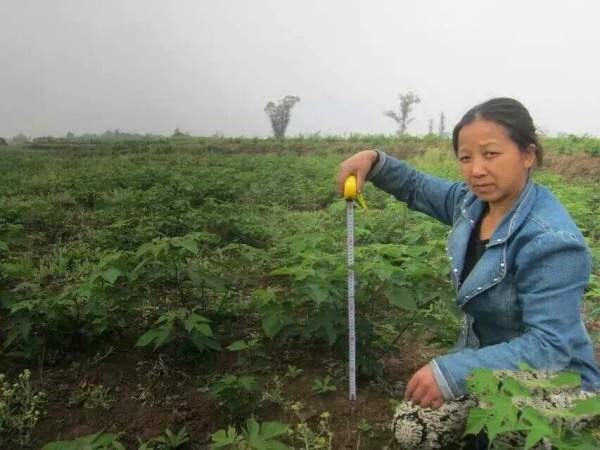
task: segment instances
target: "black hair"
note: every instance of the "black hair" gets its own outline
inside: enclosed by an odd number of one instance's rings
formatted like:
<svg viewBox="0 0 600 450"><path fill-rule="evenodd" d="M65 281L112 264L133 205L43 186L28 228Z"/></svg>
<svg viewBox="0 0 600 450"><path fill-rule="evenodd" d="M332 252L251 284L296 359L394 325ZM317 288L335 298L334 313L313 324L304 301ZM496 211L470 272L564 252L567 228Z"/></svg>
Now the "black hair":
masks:
<svg viewBox="0 0 600 450"><path fill-rule="evenodd" d="M543 158L543 149L539 142L535 126L528 110L517 100L510 98L493 98L475 106L466 113L454 128L452 136L452 142L455 155L458 155L458 140L459 134L462 128L478 119L488 120L496 123L502 126L506 131L509 137L518 147L523 152L528 151L529 147L532 143L535 147L536 165L541 166Z"/></svg>

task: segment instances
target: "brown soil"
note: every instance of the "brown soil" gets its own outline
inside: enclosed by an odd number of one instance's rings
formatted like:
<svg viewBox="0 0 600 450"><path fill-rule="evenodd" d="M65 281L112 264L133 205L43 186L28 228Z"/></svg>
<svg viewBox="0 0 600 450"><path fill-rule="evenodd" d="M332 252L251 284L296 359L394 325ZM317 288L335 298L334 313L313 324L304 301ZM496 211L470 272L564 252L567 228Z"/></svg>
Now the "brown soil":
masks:
<svg viewBox="0 0 600 450"><path fill-rule="evenodd" d="M203 387L211 380L229 373L247 374L253 371L251 366L237 367L231 356L215 362L211 373L202 363L181 365L165 355L150 354L134 350L124 344L124 349L116 350L100 362L94 363L89 356L43 369L31 367L34 387L46 393L45 414L34 429L31 446L23 448L39 449L46 443L58 440L67 440L101 431L121 434L120 441L130 449L137 449L140 443L163 433L167 427L176 432L185 426L190 436L190 443L181 449L210 449L211 434L227 425L222 412ZM437 354L431 347L413 340L407 347L407 353L399 352L385 360L385 380L358 380L358 399L352 403L348 399L344 363L316 348L292 355L284 352L284 357L276 351L266 370L250 373L268 384L277 373L283 381L282 393L285 400L302 402L304 407L302 411L311 429L316 430L320 414L326 410L331 414L330 427L334 434L333 447L337 449L355 449L359 440L361 449L378 448L391 444L391 433L388 427L395 397L399 398L403 391L402 386L414 372ZM109 388L110 403L107 408L73 401L74 397L85 390L83 383ZM277 420L297 425L298 420L275 403L265 402L258 412L262 420ZM331 373L337 390L334 394L318 395L312 391L312 383L315 378L322 378ZM0 360L2 372L14 375L26 367ZM284 377L289 363L304 370L297 378ZM365 419L370 426L370 431L359 432L359 426ZM14 450L22 449L15 444Z"/></svg>
<svg viewBox="0 0 600 450"><path fill-rule="evenodd" d="M568 179L580 179L590 181L600 181L600 157L595 157L585 154L563 155L547 154L544 158L544 168L563 176Z"/></svg>

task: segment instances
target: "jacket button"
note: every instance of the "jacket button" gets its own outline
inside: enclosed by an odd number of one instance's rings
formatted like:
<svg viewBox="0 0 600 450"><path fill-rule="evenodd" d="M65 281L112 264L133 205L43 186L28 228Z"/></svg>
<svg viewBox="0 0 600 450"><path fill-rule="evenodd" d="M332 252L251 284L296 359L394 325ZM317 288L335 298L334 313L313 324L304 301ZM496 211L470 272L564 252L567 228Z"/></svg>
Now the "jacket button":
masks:
<svg viewBox="0 0 600 450"><path fill-rule="evenodd" d="M482 290L482 287L477 287L478 292L479 291Z"/></svg>
<svg viewBox="0 0 600 450"><path fill-rule="evenodd" d="M503 267L506 265L503 263L501 263L500 266Z"/></svg>
<svg viewBox="0 0 600 450"><path fill-rule="evenodd" d="M498 281L498 278L497 277L493 279L494 282Z"/></svg>
<svg viewBox="0 0 600 450"><path fill-rule="evenodd" d="M458 272L458 270L459 269L455 268L454 267L453 272L457 273L455 272Z"/></svg>

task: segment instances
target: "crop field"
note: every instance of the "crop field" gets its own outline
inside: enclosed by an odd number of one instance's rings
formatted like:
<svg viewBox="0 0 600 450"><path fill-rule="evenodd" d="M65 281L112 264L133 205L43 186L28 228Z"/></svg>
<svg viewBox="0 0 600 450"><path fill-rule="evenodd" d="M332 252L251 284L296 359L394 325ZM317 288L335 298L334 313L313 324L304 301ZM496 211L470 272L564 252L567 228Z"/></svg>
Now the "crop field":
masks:
<svg viewBox="0 0 600 450"><path fill-rule="evenodd" d="M356 231L358 400L348 401L347 346L345 204L336 191L335 176L339 162L357 150L378 146L430 173L458 179L448 141L437 138L390 138L368 137L291 139L286 141L251 139L186 138L123 142L45 142L26 147L0 147L0 449L48 448L167 449L235 448L264 449L393 448L390 418L410 375L436 355L450 349L459 331L460 314L455 308L444 247L448 228L416 212L370 185L364 189L369 209L356 209ZM600 170L562 176L578 155L581 167L597 167L598 140L567 137L545 141L549 150L548 167L535 173L536 181L549 187L567 208L587 238L594 260L594 275L585 296L585 319L594 342L600 329Z"/></svg>

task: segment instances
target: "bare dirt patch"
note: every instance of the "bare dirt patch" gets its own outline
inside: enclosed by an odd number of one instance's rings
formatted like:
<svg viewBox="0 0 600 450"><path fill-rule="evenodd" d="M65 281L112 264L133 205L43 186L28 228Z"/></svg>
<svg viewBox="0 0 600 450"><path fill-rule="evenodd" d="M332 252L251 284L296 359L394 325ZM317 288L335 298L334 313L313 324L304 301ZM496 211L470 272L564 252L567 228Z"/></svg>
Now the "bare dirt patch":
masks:
<svg viewBox="0 0 600 450"><path fill-rule="evenodd" d="M544 168L569 179L580 179L590 181L600 181L600 157L596 157L585 154L562 155L548 154L544 156Z"/></svg>
<svg viewBox="0 0 600 450"><path fill-rule="evenodd" d="M13 450L41 448L46 443L59 440L69 440L101 431L121 434L120 440L129 449L137 449L140 443L162 434L167 427L176 432L185 426L191 441L184 449L210 449L211 434L228 424L223 413L206 390L207 381L231 373L250 373L263 381L266 387L276 374L283 380L282 393L286 400L302 403L307 424L316 429L321 414L326 411L330 414L330 429L333 433L333 448L338 449L362 448L380 448L393 445L388 427L394 403L402 397L405 383L414 372L439 352L421 340L413 338L404 345L405 351L397 351L384 360L384 377L380 379L358 378L358 401L349 402L344 362L320 348L309 348L283 356L279 354L263 369L251 366L237 367L229 354L207 367L202 361L184 364L176 362L167 355L160 355L127 349L117 350L101 361L95 362L87 355L40 370L31 365L33 383L36 389L45 392L46 398L43 415L33 432L31 445L27 447L14 446ZM275 403L263 402L257 412L261 420L276 420L294 425L299 421ZM323 378L327 371L339 374L332 379L337 391L322 396L314 392L313 383L316 378ZM0 360L3 372L14 375L26 367L13 362ZM284 376L289 363L303 370L300 376L293 378ZM107 395L97 395L102 388ZM95 390L95 397L89 393Z"/></svg>

